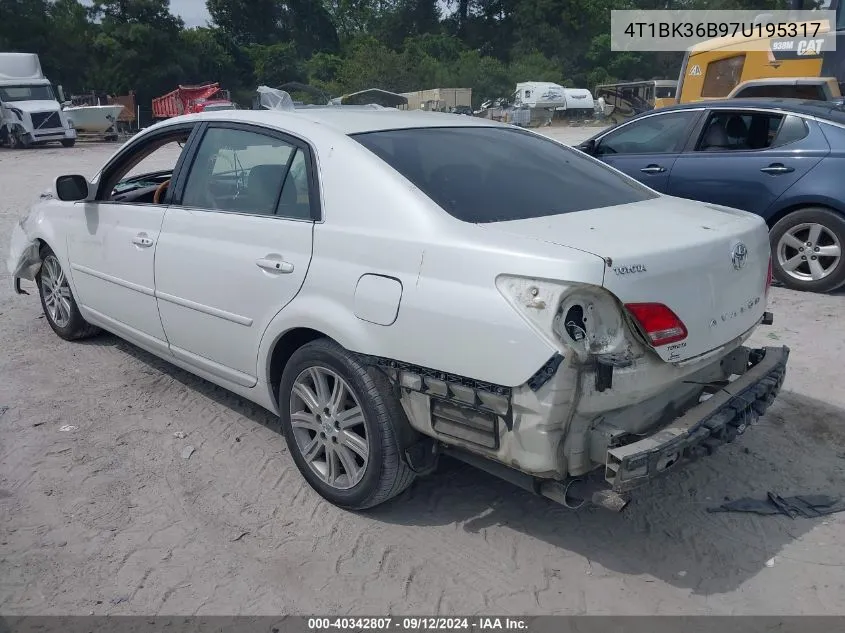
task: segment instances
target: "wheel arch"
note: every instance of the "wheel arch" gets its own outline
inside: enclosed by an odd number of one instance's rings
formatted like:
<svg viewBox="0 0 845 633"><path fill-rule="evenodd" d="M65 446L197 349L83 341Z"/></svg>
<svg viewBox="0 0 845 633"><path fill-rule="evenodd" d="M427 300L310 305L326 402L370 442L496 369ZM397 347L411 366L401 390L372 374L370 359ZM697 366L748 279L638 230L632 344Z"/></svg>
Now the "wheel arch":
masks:
<svg viewBox="0 0 845 633"><path fill-rule="evenodd" d="M813 200L809 199L803 201L795 202L778 209L770 215L766 217L766 222L770 231L781 220L794 212L810 208L819 208L828 210L842 215L845 220L845 208L836 202L831 200Z"/></svg>
<svg viewBox="0 0 845 633"><path fill-rule="evenodd" d="M318 330L307 327L296 327L287 331L277 338L269 352L267 373L272 400L275 405L279 407L279 386L284 368L291 357L299 348L312 341L323 338L335 340Z"/></svg>
<svg viewBox="0 0 845 633"><path fill-rule="evenodd" d="M278 386L284 364L299 347L317 338L328 338L350 352L373 351L375 343L372 334L367 332L367 324L354 315L351 309L340 302L323 296L300 294L274 317L266 328L259 345L257 370L259 383L266 386L269 401L274 407L278 407Z"/></svg>

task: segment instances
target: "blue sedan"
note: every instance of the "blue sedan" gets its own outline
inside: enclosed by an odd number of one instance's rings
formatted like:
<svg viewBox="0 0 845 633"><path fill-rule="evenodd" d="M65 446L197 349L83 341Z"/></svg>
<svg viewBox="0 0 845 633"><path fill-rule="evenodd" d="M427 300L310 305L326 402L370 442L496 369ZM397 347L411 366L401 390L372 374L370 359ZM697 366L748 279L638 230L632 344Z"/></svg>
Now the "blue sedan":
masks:
<svg viewBox="0 0 845 633"><path fill-rule="evenodd" d="M845 285L845 145L845 106L830 102L771 99L744 100L732 99L679 105L647 112L602 132L581 144L578 148L665 194L743 209L763 216L770 228L774 276L789 288L823 293Z"/></svg>

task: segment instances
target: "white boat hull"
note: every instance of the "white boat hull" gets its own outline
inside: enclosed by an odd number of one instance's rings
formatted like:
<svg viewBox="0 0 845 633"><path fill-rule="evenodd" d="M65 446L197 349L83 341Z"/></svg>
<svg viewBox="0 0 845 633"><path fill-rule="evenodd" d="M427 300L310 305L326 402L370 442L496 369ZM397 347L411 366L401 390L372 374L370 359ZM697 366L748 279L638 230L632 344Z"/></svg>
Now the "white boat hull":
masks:
<svg viewBox="0 0 845 633"><path fill-rule="evenodd" d="M123 109L123 105L101 105L99 106L82 106L68 107L64 109L65 115L73 121L74 126L78 132L87 133L102 134L106 132L115 125L118 118Z"/></svg>

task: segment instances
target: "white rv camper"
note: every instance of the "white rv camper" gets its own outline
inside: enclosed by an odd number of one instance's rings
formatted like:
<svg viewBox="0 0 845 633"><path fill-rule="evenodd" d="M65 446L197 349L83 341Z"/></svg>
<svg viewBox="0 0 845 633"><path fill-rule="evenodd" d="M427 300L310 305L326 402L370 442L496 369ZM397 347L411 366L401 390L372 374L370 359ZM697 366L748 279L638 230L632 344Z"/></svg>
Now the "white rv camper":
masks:
<svg viewBox="0 0 845 633"><path fill-rule="evenodd" d="M564 94L566 102L565 109L568 117L585 118L593 118L595 107L595 101L590 91L586 89L570 88L564 88Z"/></svg>
<svg viewBox="0 0 845 633"><path fill-rule="evenodd" d="M563 87L557 84L549 82L523 82L516 85L516 91L514 95L514 104L518 106L526 106L530 108L555 109L567 106Z"/></svg>
<svg viewBox="0 0 845 633"><path fill-rule="evenodd" d="M76 132L72 124L62 110L48 79L43 75L39 59L36 54L22 53L0 53L0 145L24 148L48 142L57 141L66 147L72 147L76 140Z"/></svg>

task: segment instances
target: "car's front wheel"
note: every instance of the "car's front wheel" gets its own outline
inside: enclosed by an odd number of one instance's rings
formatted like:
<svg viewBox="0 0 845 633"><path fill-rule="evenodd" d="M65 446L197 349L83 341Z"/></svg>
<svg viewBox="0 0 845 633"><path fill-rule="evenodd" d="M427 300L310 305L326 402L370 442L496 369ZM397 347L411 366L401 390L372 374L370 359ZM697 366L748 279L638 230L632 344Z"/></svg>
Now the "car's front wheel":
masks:
<svg viewBox="0 0 845 633"><path fill-rule="evenodd" d="M71 148L75 146L76 140L74 139L65 139L61 140L61 145L66 148Z"/></svg>
<svg viewBox="0 0 845 633"><path fill-rule="evenodd" d="M402 459L394 423L406 423L405 415L385 376L377 370L365 366L354 356L337 344L327 339L319 339L303 346L292 355L283 372L280 384L279 397L282 429L297 467L308 482L319 494L332 503L341 507L358 510L376 506L399 494L410 485L415 475Z"/></svg>
<svg viewBox="0 0 845 633"><path fill-rule="evenodd" d="M829 292L845 284L845 259L842 254L845 243L845 219L840 214L825 208L814 207L797 210L787 215L775 224L771 231L771 240L774 276L786 286L796 290L815 292Z"/></svg>
<svg viewBox="0 0 845 633"><path fill-rule="evenodd" d="M66 340L76 340L94 335L100 331L97 327L90 324L82 317L69 285L67 277L55 253L49 247L43 246L41 252L42 264L36 279L42 306L46 319L56 334Z"/></svg>

